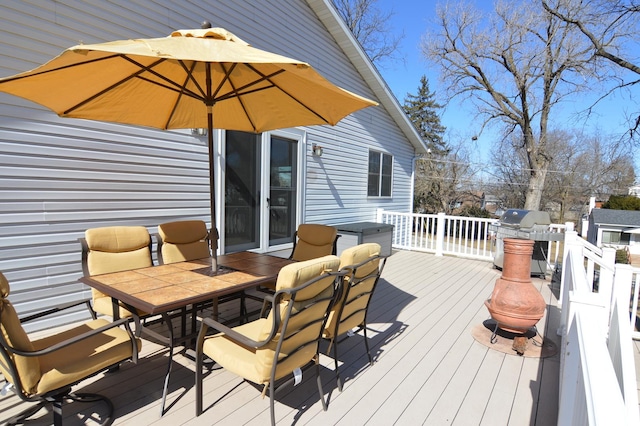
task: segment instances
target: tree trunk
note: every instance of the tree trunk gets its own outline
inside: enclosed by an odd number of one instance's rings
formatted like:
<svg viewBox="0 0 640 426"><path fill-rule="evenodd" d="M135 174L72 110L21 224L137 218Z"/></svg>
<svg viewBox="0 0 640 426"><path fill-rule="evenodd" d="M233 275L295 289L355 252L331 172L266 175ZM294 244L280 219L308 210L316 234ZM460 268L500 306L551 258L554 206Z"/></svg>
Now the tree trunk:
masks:
<svg viewBox="0 0 640 426"><path fill-rule="evenodd" d="M546 177L547 171L546 166L544 168L532 171L530 177L526 195L525 204L524 208L527 210L540 210L540 205L541 199Z"/></svg>

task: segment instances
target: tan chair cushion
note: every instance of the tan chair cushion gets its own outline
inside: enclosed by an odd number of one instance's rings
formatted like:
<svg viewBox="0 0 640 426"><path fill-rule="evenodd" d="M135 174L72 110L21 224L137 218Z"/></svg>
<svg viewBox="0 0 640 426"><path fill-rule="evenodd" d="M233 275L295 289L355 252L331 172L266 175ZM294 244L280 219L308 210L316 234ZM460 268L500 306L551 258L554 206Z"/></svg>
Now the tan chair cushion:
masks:
<svg viewBox="0 0 640 426"><path fill-rule="evenodd" d="M292 259L298 261L304 261L332 254L334 243L337 237L337 229L333 227L319 224L301 224L297 230L297 236L298 240L296 244L295 249L292 255Z"/></svg>
<svg viewBox="0 0 640 426"><path fill-rule="evenodd" d="M9 284L4 275L0 272L0 327L4 337L10 346L16 349L26 351L33 351L34 347L23 328L19 320L17 313L8 299L10 291ZM34 393L41 377L39 360L35 357L28 357L11 355L11 357L20 377L21 385L27 392ZM10 380L8 367L4 364L2 358L0 358L0 370L3 374L6 380Z"/></svg>
<svg viewBox="0 0 640 426"><path fill-rule="evenodd" d="M131 357L132 352L131 343L128 333L121 328L113 328L104 332L50 354L39 357L42 375L37 387L37 393L42 394L76 382L82 379ZM97 319L58 334L34 341L33 345L36 350L45 348L62 341L109 324L107 320ZM136 339L138 352L141 348L141 339Z"/></svg>
<svg viewBox="0 0 640 426"><path fill-rule="evenodd" d="M281 334L277 333L271 342L257 350L240 345L220 334L206 338L203 347L204 353L230 371L255 383L264 384L269 383L277 342ZM335 256L331 255L314 260L287 265L280 271L276 284L277 289L293 288L303 284L327 271L336 271L339 265L339 259ZM322 318L326 312L330 300L316 305L290 321L287 332L290 336L295 333L295 337L284 342L281 354L286 354L301 341L318 338L322 321L297 333L301 326L308 323L311 318ZM276 374L276 380L285 376L310 361L317 352L317 343L308 345L279 364ZM296 311L301 307L308 304L313 299L320 298L331 294L335 276L330 276L312 285L297 295L293 310ZM273 321L271 312L269 316L234 328L235 330L256 341L262 341L268 337L272 329ZM277 308L283 316L290 301L285 299Z"/></svg>
<svg viewBox="0 0 640 426"><path fill-rule="evenodd" d="M379 266L380 259L376 258L370 262L366 263L358 268L352 280L348 274L345 278L343 292L341 298L333 307L328 318L324 333L324 338L332 338L345 333L350 330L362 324L365 320L366 312L362 311L352 315L359 310L365 309L371 296L361 298L361 295L371 291L375 283L376 275L361 282L349 290L348 300L344 300L347 296L347 286L376 271ZM344 250L341 254L340 259L340 269L359 264L372 257L379 255L382 247L376 243L364 243ZM341 321L336 336L333 335L337 320ZM338 312L341 306L345 304L343 311L340 319L338 319Z"/></svg>
<svg viewBox="0 0 640 426"><path fill-rule="evenodd" d="M151 254L149 247L151 238L146 228L141 226L114 226L112 227L93 228L85 231L85 237L89 251L87 257L87 268L90 275L99 275L153 266ZM96 289L92 289L93 309L97 312L111 316L113 312L111 298ZM120 312L121 317L131 316L130 312L121 307Z"/></svg>
<svg viewBox="0 0 640 426"><path fill-rule="evenodd" d="M165 223L158 226L158 231L163 242L161 250L162 260L165 264L210 257L207 228L203 221L194 220L192 221L181 221Z"/></svg>
<svg viewBox="0 0 640 426"><path fill-rule="evenodd" d="M150 236L146 228L141 226L113 226L115 227L93 228L85 231L85 237L89 250L87 264L90 275L97 275L153 266L149 248Z"/></svg>

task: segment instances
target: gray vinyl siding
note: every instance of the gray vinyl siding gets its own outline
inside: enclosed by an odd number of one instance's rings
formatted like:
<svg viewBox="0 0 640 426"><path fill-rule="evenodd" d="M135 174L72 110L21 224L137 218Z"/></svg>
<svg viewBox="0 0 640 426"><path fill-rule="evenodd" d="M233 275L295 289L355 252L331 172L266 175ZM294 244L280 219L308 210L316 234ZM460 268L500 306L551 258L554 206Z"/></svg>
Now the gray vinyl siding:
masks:
<svg viewBox="0 0 640 426"><path fill-rule="evenodd" d="M51 306L90 297L90 290L76 281L81 275L79 239L89 227L117 225L144 225L153 233L160 222L183 219L201 219L209 222L209 186L206 138L193 137L188 130L164 131L99 122L59 118L53 113L29 101L0 93L0 269L11 282L11 299L21 316ZM177 2L167 0L81 1L4 1L0 5L0 76L7 76L37 67L72 45L128 38L166 36L174 29L199 27L205 19L232 32L254 46L307 61L335 84L373 100L377 97L309 5L303 0L244 0ZM401 212L410 210L413 146L383 106L361 110L334 126L307 127L307 147L303 221L332 224L374 220L377 207ZM367 198L367 161L369 148L393 155L393 189L391 198ZM88 317L87 310L82 309L52 322L35 324L31 330ZM311 144L323 145L325 154L320 158L311 156Z"/></svg>

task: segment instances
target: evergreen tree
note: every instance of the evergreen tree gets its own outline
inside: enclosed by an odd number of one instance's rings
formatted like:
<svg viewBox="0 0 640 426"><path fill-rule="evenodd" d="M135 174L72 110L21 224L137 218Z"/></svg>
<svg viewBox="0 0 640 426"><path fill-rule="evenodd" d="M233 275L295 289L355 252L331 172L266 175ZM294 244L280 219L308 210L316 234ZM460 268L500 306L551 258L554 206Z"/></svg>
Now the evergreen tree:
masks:
<svg viewBox="0 0 640 426"><path fill-rule="evenodd" d="M640 210L640 198L632 195L611 195L607 202L603 203L602 207L603 209L626 210Z"/></svg>
<svg viewBox="0 0 640 426"><path fill-rule="evenodd" d="M435 93L431 92L429 88L428 79L423 75L420 80L421 85L418 89L418 95L407 94L404 103L403 109L415 127L418 133L426 143L432 154L439 156L445 155L450 151L443 139L443 135L446 129L441 123L438 111L442 106L435 101Z"/></svg>
<svg viewBox="0 0 640 426"><path fill-rule="evenodd" d="M448 171L443 160L449 155L450 149L444 141L443 136L446 129L441 123L437 110L443 107L436 102L434 93L430 91L427 78L422 75L417 95L407 94L404 103L403 109L430 151L428 156L416 160L416 169L414 191L414 208L416 212L427 213L449 212L451 197L455 195L455 184L452 180L446 181L445 177Z"/></svg>

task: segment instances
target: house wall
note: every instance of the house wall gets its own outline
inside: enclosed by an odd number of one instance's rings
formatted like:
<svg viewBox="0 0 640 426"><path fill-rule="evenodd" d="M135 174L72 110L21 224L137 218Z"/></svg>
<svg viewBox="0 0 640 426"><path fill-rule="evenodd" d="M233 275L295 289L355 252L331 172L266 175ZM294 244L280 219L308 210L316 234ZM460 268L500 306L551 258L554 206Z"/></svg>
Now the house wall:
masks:
<svg viewBox="0 0 640 426"><path fill-rule="evenodd" d="M0 93L0 269L11 282L11 299L22 316L53 305L90 297L90 290L76 281L81 275L79 238L87 228L122 224L143 225L155 233L157 224L170 220L193 219L209 220L209 187L206 139L192 136L188 130L164 131L105 123L61 118L30 101ZM129 38L166 36L174 29L199 27L205 19L232 32L254 46L309 62L333 83L373 100L375 95L304 0L174 2L169 0L85 1L34 0L30 1L3 1L0 7L0 26L4 31L0 43L0 78L37 67L72 45ZM384 108L376 107L356 112L335 126L307 127L303 222L339 223L375 220L376 208L410 211L413 148ZM368 199L366 193L368 148L394 155L393 197L385 199ZM84 310L57 319L56 323L88 317ZM321 159L310 156L313 142L325 147ZM42 328L53 323L39 323L32 328Z"/></svg>

